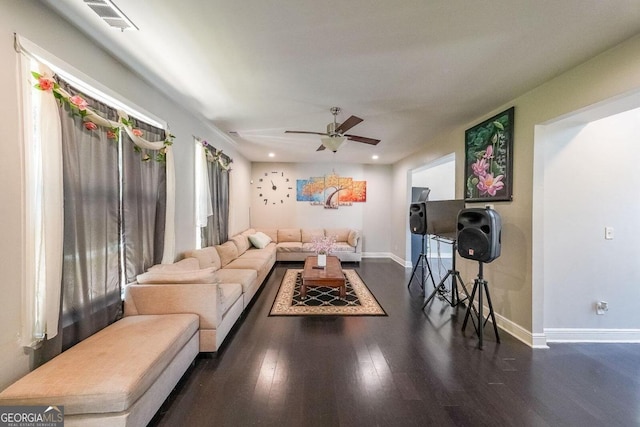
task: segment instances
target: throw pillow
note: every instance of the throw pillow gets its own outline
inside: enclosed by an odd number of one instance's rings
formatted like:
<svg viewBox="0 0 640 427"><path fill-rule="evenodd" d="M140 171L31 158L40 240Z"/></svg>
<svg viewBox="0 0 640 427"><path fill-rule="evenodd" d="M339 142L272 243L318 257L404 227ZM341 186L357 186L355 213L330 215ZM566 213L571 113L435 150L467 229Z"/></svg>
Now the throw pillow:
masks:
<svg viewBox="0 0 640 427"><path fill-rule="evenodd" d="M250 241L253 246L259 249L263 249L264 248L272 241L270 237L264 233L260 232L255 233L249 236L248 237Z"/></svg>
<svg viewBox="0 0 640 427"><path fill-rule="evenodd" d="M215 270L217 269L214 267L204 269L190 270L162 271L149 271L136 277L139 284L188 284L211 283L216 283Z"/></svg>
<svg viewBox="0 0 640 427"><path fill-rule="evenodd" d="M351 230L349 233L348 237L347 242L350 246L356 247L358 242L359 236L359 232L355 230Z"/></svg>

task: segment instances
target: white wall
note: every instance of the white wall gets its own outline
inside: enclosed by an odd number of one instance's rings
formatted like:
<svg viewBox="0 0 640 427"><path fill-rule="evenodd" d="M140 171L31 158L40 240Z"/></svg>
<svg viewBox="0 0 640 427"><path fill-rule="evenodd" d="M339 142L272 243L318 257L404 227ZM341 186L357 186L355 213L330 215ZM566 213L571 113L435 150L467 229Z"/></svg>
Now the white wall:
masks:
<svg viewBox="0 0 640 427"><path fill-rule="evenodd" d="M3 279L0 284L3 308L0 312L0 389L26 373L29 367L29 356L23 352L18 340L22 302L24 249L23 230L31 225L24 222L21 137L17 92L16 53L14 49L14 32L26 38L95 80L169 123L172 133L176 135L174 146L176 169L176 254L195 247L194 190L194 152L192 134L208 140L234 158L231 184L232 188L232 231L248 228L250 195L246 190L250 175L250 163L236 152L233 146L220 136L217 131L183 110L97 46L89 42L86 37L39 2L29 1L0 0L0 78L5 89L0 105L0 116L3 139L0 145L0 180L5 184L0 187L0 236L0 269Z"/></svg>
<svg viewBox="0 0 640 427"><path fill-rule="evenodd" d="M640 158L640 108L582 125L567 126L565 121L555 124L542 142L545 152L544 197L544 328L584 328L631 329L640 327L640 313L637 309L637 298L640 294L640 247L637 240L640 235L640 170L637 163ZM596 315L595 302L602 300L609 302L610 311L602 316ZM614 240L605 240L605 226L614 227Z"/></svg>
<svg viewBox="0 0 640 427"><path fill-rule="evenodd" d="M450 154L427 165L418 168L412 171L411 187L426 187L431 189L428 200L432 201L443 200L450 200L455 198L455 154Z"/></svg>
<svg viewBox="0 0 640 427"><path fill-rule="evenodd" d="M411 187L428 187L430 190L428 201L449 200L455 199L455 152L424 166L413 170L411 178ZM430 257L452 258L453 246L449 244L439 242L437 238L430 237L427 243ZM408 236L410 233L409 228L407 230Z"/></svg>
<svg viewBox="0 0 640 427"><path fill-rule="evenodd" d="M333 165L324 163L265 163L255 162L252 168L251 203L251 226L266 228L307 227L327 228L336 227L349 227L361 229L363 233L363 251L365 256L388 256L390 251L388 227L391 210L389 200L391 189L391 166L344 164ZM350 206L341 206L337 209L326 209L322 206L312 205L308 202L296 202L296 180L328 175L334 172L341 177L349 177L359 181L367 181L367 201L363 203L354 203ZM289 191L290 197L271 190L271 178L274 177L274 183L278 188L283 174L290 179L292 190ZM266 206L263 200L266 196L268 200ZM259 182L260 177L269 181ZM278 197L273 197L274 193L278 193ZM262 191L263 197L258 196Z"/></svg>

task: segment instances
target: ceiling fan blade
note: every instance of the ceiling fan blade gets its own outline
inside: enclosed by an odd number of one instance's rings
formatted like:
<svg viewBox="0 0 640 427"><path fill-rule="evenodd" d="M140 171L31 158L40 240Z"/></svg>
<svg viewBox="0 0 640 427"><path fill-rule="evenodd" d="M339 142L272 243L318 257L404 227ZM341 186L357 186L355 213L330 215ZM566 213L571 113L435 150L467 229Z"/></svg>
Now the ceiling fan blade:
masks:
<svg viewBox="0 0 640 427"><path fill-rule="evenodd" d="M326 149L326 147L325 146L321 144L317 149L316 151L321 151Z"/></svg>
<svg viewBox="0 0 640 427"><path fill-rule="evenodd" d="M309 134L325 136L328 134L319 132L303 131L294 131L286 130L285 133L290 133L305 134Z"/></svg>
<svg viewBox="0 0 640 427"><path fill-rule="evenodd" d="M344 136L351 140L372 145L377 145L380 141L381 140L370 138L354 135L345 134Z"/></svg>
<svg viewBox="0 0 640 427"><path fill-rule="evenodd" d="M364 120L360 118L352 115L351 117L350 117L336 128L336 132L340 134L341 134L347 131L356 125L363 121Z"/></svg>

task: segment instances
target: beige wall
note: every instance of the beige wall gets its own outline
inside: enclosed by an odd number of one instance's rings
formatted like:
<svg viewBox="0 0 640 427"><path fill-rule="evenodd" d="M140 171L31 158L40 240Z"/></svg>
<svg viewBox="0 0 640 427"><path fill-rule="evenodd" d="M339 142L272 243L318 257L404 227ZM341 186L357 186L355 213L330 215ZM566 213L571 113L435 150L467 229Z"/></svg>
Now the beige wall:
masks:
<svg viewBox="0 0 640 427"><path fill-rule="evenodd" d="M422 151L395 164L393 172L394 206L408 206L407 174L411 169L434 160L455 150L457 162L456 169L456 197L462 197L462 184L464 177L464 130L511 106L515 106L513 202L495 203L495 207L503 219L502 256L485 268L485 276L489 282L495 310L501 316L504 326L529 344L533 344L536 337L543 332L543 285L538 279L544 266L538 265L534 271L532 260L538 261L540 257L534 254L533 234L534 142L535 126L607 99L640 89L640 37L639 35L563 74L539 87L463 125L425 143ZM409 257L407 247L407 220L404 210L398 210L393 213L392 251L397 257L405 259ZM459 265L464 282L471 282L477 274L477 264L463 259ZM535 270L536 274L535 287L533 276Z"/></svg>

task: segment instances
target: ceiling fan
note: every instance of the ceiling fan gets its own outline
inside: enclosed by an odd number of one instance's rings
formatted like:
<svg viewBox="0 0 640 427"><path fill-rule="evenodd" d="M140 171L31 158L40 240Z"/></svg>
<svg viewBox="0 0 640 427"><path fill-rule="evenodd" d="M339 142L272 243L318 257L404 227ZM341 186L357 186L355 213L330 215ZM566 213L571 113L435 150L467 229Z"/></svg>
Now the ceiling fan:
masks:
<svg viewBox="0 0 640 427"><path fill-rule="evenodd" d="M288 130L284 133L313 134L322 136L321 141L322 143L316 151L324 150L327 148L334 152L336 152L339 147L346 139L368 144L373 145L377 145L381 140L344 133L364 120L353 115L339 125L337 123L337 116L342 110L338 107L333 107L329 110L334 117L333 122L327 125L327 130L325 133L308 131L292 131Z"/></svg>

